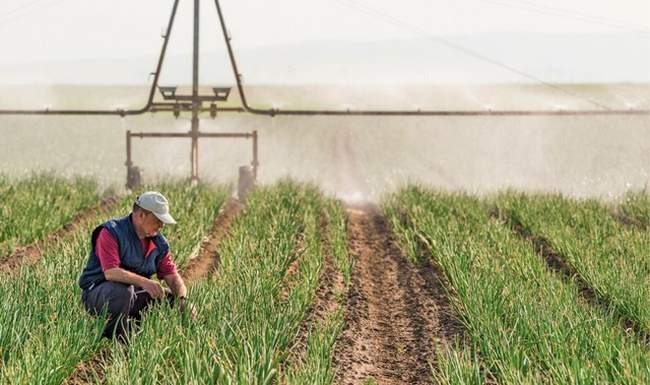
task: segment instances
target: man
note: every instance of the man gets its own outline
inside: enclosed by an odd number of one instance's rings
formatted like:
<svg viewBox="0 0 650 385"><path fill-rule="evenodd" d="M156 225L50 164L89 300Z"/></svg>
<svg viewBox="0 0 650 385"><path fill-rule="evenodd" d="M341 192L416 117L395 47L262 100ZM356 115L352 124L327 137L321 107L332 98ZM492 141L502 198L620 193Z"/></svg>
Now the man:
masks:
<svg viewBox="0 0 650 385"><path fill-rule="evenodd" d="M177 223L169 212L168 200L158 192L149 191L140 195L133 204L132 212L128 216L110 220L97 227L92 233L90 254L86 265L79 279L79 284L82 290L82 302L89 313L95 315L106 309L109 320L103 333L104 337L125 339L128 333L130 320L140 320L141 313L149 304L166 298L172 305L175 299L183 311L185 307L186 287L171 257L167 240L159 231L167 224ZM154 273L167 284L171 291L162 287L159 282L151 279Z"/></svg>

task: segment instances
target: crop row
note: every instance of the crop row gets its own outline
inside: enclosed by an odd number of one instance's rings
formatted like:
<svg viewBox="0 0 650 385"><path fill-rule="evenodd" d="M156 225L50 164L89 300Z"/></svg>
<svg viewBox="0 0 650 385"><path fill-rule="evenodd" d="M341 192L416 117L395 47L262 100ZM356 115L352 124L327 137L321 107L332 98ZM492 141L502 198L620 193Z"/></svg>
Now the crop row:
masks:
<svg viewBox="0 0 650 385"><path fill-rule="evenodd" d="M324 210L328 219L326 235L329 247L325 252L331 254L323 258L331 257L334 271L332 277L321 277L321 284L329 284L333 287L325 289L332 291L336 304L331 311L315 321L307 332L304 352L286 368L284 378L280 383L293 384L327 385L333 383L335 375L333 365L334 348L336 340L343 328L347 289L350 282L352 264L347 251L347 242L346 223L342 207L337 201L331 199L326 201ZM336 286L337 277L342 281L340 287Z"/></svg>
<svg viewBox="0 0 650 385"><path fill-rule="evenodd" d="M69 376L79 362L92 356L107 343L99 339L105 320L100 317L96 319L86 315L80 303L80 290L77 285L77 279L86 261L90 243L89 238L92 227L113 216L121 216L129 212L135 196L126 196L109 213L98 216L87 225L47 246L42 251L43 258L38 264L9 272L0 280L0 381L7 384L58 384ZM171 202L172 211L180 225L166 227L164 232L170 241L175 261L182 266L186 261L187 257L209 228L219 207L226 197L226 189L201 186L191 188L178 184L167 184L155 187L164 192Z"/></svg>
<svg viewBox="0 0 650 385"><path fill-rule="evenodd" d="M633 322L643 331L650 332L650 258L648 258L648 245L650 245L650 233L634 226L626 226L616 221L607 209L595 201L575 202L556 195L542 196L510 195L500 196L496 201L496 205L505 217L510 219L513 223L542 238L571 266L595 293L599 297L612 306L622 315Z"/></svg>
<svg viewBox="0 0 650 385"><path fill-rule="evenodd" d="M288 182L282 182L275 186L260 188L249 195L245 212L236 219L227 238L222 241L220 249L220 266L214 275L191 286L189 297L198 309L198 318L194 321L178 316L176 310L166 305L156 306L144 317L141 332L132 341L128 350L116 349L111 363L104 368L107 384L169 384L228 383L265 384L272 383L278 377L290 346L313 298L322 262L319 225L320 221L321 198L315 189L300 187ZM295 266L289 274L289 266Z"/></svg>
<svg viewBox="0 0 650 385"><path fill-rule="evenodd" d="M638 191L634 192L630 192L626 194L623 201L614 207L614 210L622 220L626 222L646 230L650 230L650 194L646 191Z"/></svg>
<svg viewBox="0 0 650 385"><path fill-rule="evenodd" d="M0 175L0 260L10 254L17 246L31 243L42 238L47 234L61 227L72 219L75 214L99 201L96 183L89 179L79 178L68 180L50 175L43 174L28 177L17 181Z"/></svg>
<svg viewBox="0 0 650 385"><path fill-rule="evenodd" d="M283 182L256 190L249 196L248 207L236 220L219 250L221 264L215 274L190 286L190 298L200 311L195 322L166 305L155 306L146 314L141 329L127 346L98 339L106 319L86 316L81 305L76 280L86 260L92 227L112 216L127 214L134 197L125 197L106 214L98 215L80 229L45 245L40 263L0 275L0 383L57 384L70 375L80 362L87 362L101 350L109 350L110 361L90 364L97 373L97 382L112 384L235 384L330 384L334 381L333 345L342 328L346 296L352 266L347 253L346 225L341 205L308 186ZM577 202L554 196L504 194L487 201L460 195L442 194L411 186L386 200L384 210L412 262L428 257L441 268L454 309L466 328L467 338L450 343L437 352L433 377L442 384L514 383L602 383L641 384L650 382L650 355L638 336L626 331L625 319L632 320L641 330L650 331L650 262L647 258L649 195L630 193L624 203L612 209L593 201ZM41 178L19 184L0 178L0 195L6 215L10 236L0 243L0 249L36 241L69 221L73 214L99 200L93 183L80 179L72 183L51 179L52 190L46 189ZM164 228L178 266L184 266L211 224L226 195L225 189L168 184L155 187L167 195L180 225ZM328 257L345 284L335 290L336 308L304 329ZM577 284L551 271L534 243L540 239L548 244L610 308L594 306L586 301ZM45 226L30 234L21 228L39 223L44 209L52 213ZM30 194L39 195L39 201L28 200Z"/></svg>
<svg viewBox="0 0 650 385"><path fill-rule="evenodd" d="M585 303L577 287L565 281L548 269L544 260L537 255L531 242L518 236L507 226L496 218L490 217L484 204L475 198L459 195L440 194L415 187L410 187L391 197L384 206L386 213L412 258L429 257L443 270L455 310L466 328L468 336L465 347L450 345L438 356L435 375L440 382L452 384L483 383L494 380L504 384L564 383L569 384L644 384L650 382L650 358L646 349L634 336L626 334L620 320L611 312Z"/></svg>
<svg viewBox="0 0 650 385"><path fill-rule="evenodd" d="M272 188L260 189L249 198L249 206L220 250L222 264L218 275L191 287L191 297L205 319L190 323L167 306L157 306L145 318L143 327L127 349L98 339L105 320L84 315L75 281L86 260L91 224L46 245L42 260L36 265L9 272L0 289L4 311L0 318L0 338L3 360L0 367L1 383L59 383L71 374L81 361L93 366L100 350L110 350L112 359L100 366L102 381L109 383L184 383L203 382L207 372L216 373L218 382L265 383L274 378L290 383L305 383L306 379L320 379L318 383L331 383L333 377L332 360L334 341L343 325L343 307L311 328L306 350L298 361L287 361L287 353L292 350L300 326L313 301L323 262L323 236L328 236L332 262L348 283L351 267L348 261L344 217L340 204L333 200L324 200L315 189L283 182ZM180 225L165 228L164 232L170 241L177 264L184 265L224 198L223 190L187 189L175 184L156 187L167 195ZM128 213L133 197L125 197L108 213L88 221L94 225L108 218ZM205 353L206 348L220 348L208 355L188 354L188 346ZM327 234L321 232L323 214L328 218ZM337 292L337 302L343 304L344 292ZM297 271L290 273L286 269L294 263ZM172 354L176 346L182 354ZM198 370L203 362L206 373Z"/></svg>

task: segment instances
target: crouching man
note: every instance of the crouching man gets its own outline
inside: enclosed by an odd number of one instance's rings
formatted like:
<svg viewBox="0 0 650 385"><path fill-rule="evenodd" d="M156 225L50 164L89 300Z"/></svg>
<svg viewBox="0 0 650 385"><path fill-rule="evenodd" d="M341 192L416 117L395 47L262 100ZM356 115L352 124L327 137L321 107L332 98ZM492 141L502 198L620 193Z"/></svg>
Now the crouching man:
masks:
<svg viewBox="0 0 650 385"><path fill-rule="evenodd" d="M86 266L79 279L79 285L82 290L82 301L86 310L94 316L106 309L109 321L104 329L103 337L125 339L128 334L130 321L140 321L142 311L155 301L168 300L173 306L174 302L182 311L186 311L186 287L171 257L167 240L159 231L167 224L177 223L170 214L168 200L159 192L145 192L136 199L130 214L124 217L110 220L97 227L92 233L90 252ZM165 281L169 289L163 288L159 282L151 279L154 273L161 279Z"/></svg>

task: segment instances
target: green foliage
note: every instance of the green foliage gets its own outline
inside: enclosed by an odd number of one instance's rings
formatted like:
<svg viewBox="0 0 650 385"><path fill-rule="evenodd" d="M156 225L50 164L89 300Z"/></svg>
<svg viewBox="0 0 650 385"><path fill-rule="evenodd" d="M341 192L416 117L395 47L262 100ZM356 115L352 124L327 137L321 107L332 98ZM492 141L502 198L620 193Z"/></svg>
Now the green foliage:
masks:
<svg viewBox="0 0 650 385"><path fill-rule="evenodd" d="M345 286L349 286L353 262L350 258L348 253L347 236L347 227L345 214L341 203L333 199L327 199L325 206L325 210L328 220L328 235L335 266L338 271L343 275Z"/></svg>
<svg viewBox="0 0 650 385"><path fill-rule="evenodd" d="M498 220L489 216L480 201L473 197L437 193L412 186L390 198L387 212L393 223L400 221L403 225L396 230L401 239L420 240L430 256L442 267L450 286L454 308L464 324L471 341L472 354L459 352L448 354L436 376L448 383L475 383L478 368L484 368L483 373L505 384L536 384L540 383L567 384L647 384L650 380L650 358L645 348L632 336L626 334L618 320L610 313L583 303L576 285L568 284L549 270L528 241L522 240ZM400 210L405 216L395 218Z"/></svg>
<svg viewBox="0 0 650 385"><path fill-rule="evenodd" d="M632 320L643 330L650 333L650 258L648 258L648 247L650 243L650 234L646 230L622 225L611 216L608 209L595 200L575 201L558 195L538 196L529 196L521 194L508 194L497 198L496 203L503 216L527 229L534 234L547 240L553 249L565 259L597 295L613 306L620 314Z"/></svg>
<svg viewBox="0 0 650 385"><path fill-rule="evenodd" d="M650 230L650 192L644 190L640 191L632 191L626 194L623 200L615 209L619 216L624 220L647 230Z"/></svg>
<svg viewBox="0 0 650 385"><path fill-rule="evenodd" d="M468 347L462 347L457 344L453 346L444 346L441 350L437 352L436 363L436 371L434 371L434 378L438 384L449 385L482 385L487 382L485 376L483 368L481 366L480 359L473 350Z"/></svg>
<svg viewBox="0 0 650 385"><path fill-rule="evenodd" d="M36 174L27 178L16 181L0 175L0 260L7 256L18 246L29 244L42 238L47 234L60 228L71 220L75 214L99 201L96 183L90 179L82 178L75 178L70 180L47 174Z"/></svg>
<svg viewBox="0 0 650 385"><path fill-rule="evenodd" d="M90 230L104 220L128 213L135 196L123 197L108 215L97 216L87 225L47 246L39 263L0 275L0 384L60 384L79 363L108 348L112 359L104 369L107 384L330 384L334 381L333 346L343 327L345 302L353 265L349 257L344 210L337 201L323 198L316 188L284 181L270 187L261 187L249 195L247 208L235 221L219 249L221 263L216 274L190 286L190 300L200 310L196 322L165 304L152 307L128 347L99 340L106 319L85 315L76 281L87 259ZM432 378L442 384L561 384L644 384L650 382L650 354L634 334L625 333L620 313L648 330L649 289L647 247L650 242L648 231L619 223L596 201L576 202L557 196L533 197L507 193L487 202L465 195L443 194L413 186L389 197L382 207L410 261L432 257L444 272L452 305L467 331L467 341L438 349ZM95 184L86 180L64 181L42 175L17 183L0 176L0 235L0 250L31 242L62 226L78 211L98 201ZM169 198L178 226L166 226L163 232L170 241L175 261L182 267L208 230L227 195L226 189L170 182L146 188L159 190ZM544 237L600 296L613 305L610 311L584 303L577 287L548 269L529 240L520 238L503 220L513 221ZM328 240L334 266L343 278L344 288L335 294L338 309L309 326L301 355L290 356L315 295L323 265L323 242ZM631 194L617 210L620 216L647 222L648 196ZM22 228L36 222L44 227L28 235ZM56 214L42 222L42 210ZM322 233L321 217L327 218L327 232Z"/></svg>
<svg viewBox="0 0 650 385"><path fill-rule="evenodd" d="M287 368L282 382L289 384L304 384L323 385L332 384L334 377L333 362L334 344L343 329L345 297L350 280L352 265L347 252L347 236L344 212L340 203L330 199L325 202L325 210L328 220L327 234L330 244L334 265L343 278L344 284L343 292L334 292L339 306L336 311L327 315L325 319L319 320L308 332L305 355L294 360Z"/></svg>
<svg viewBox="0 0 650 385"><path fill-rule="evenodd" d="M195 284L190 289L190 298L200 311L195 323L178 316L175 310L165 305L159 306L147 313L140 331L127 352L116 352L112 365L107 368L107 383L112 384L196 384L203 383L226 384L269 384L274 382L286 357L286 353L296 335L316 289L322 260L319 227L321 198L315 189L285 181L270 187L259 188L249 195L245 212L237 218L220 249L221 264L215 276ZM294 276L286 277L288 267L298 260Z"/></svg>
<svg viewBox="0 0 650 385"><path fill-rule="evenodd" d="M79 362L97 353L104 343L99 339L106 320L102 317L94 318L86 315L81 304L77 280L86 262L90 243L89 237L93 227L110 218L127 214L136 196L124 196L109 214L94 218L88 225L58 240L43 250L43 258L38 264L7 273L0 281L0 350L2 357L0 364L0 382L6 384L60 384L74 369ZM186 255L208 230L219 207L227 195L224 188L216 189L201 185L189 188L183 183L155 186L170 199L171 209L180 225L167 227L162 231L172 242L172 252L181 266L186 259Z"/></svg>

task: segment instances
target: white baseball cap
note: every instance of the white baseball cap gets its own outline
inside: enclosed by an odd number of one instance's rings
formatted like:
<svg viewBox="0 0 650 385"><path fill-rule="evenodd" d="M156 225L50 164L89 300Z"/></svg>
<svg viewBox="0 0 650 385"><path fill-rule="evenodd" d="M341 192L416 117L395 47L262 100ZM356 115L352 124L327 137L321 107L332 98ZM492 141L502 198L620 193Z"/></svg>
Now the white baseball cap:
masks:
<svg viewBox="0 0 650 385"><path fill-rule="evenodd" d="M166 224L176 224L175 219L169 214L169 205L168 201L161 193L154 191L149 191L143 193L136 198L135 204L143 209L151 212L161 221Z"/></svg>

